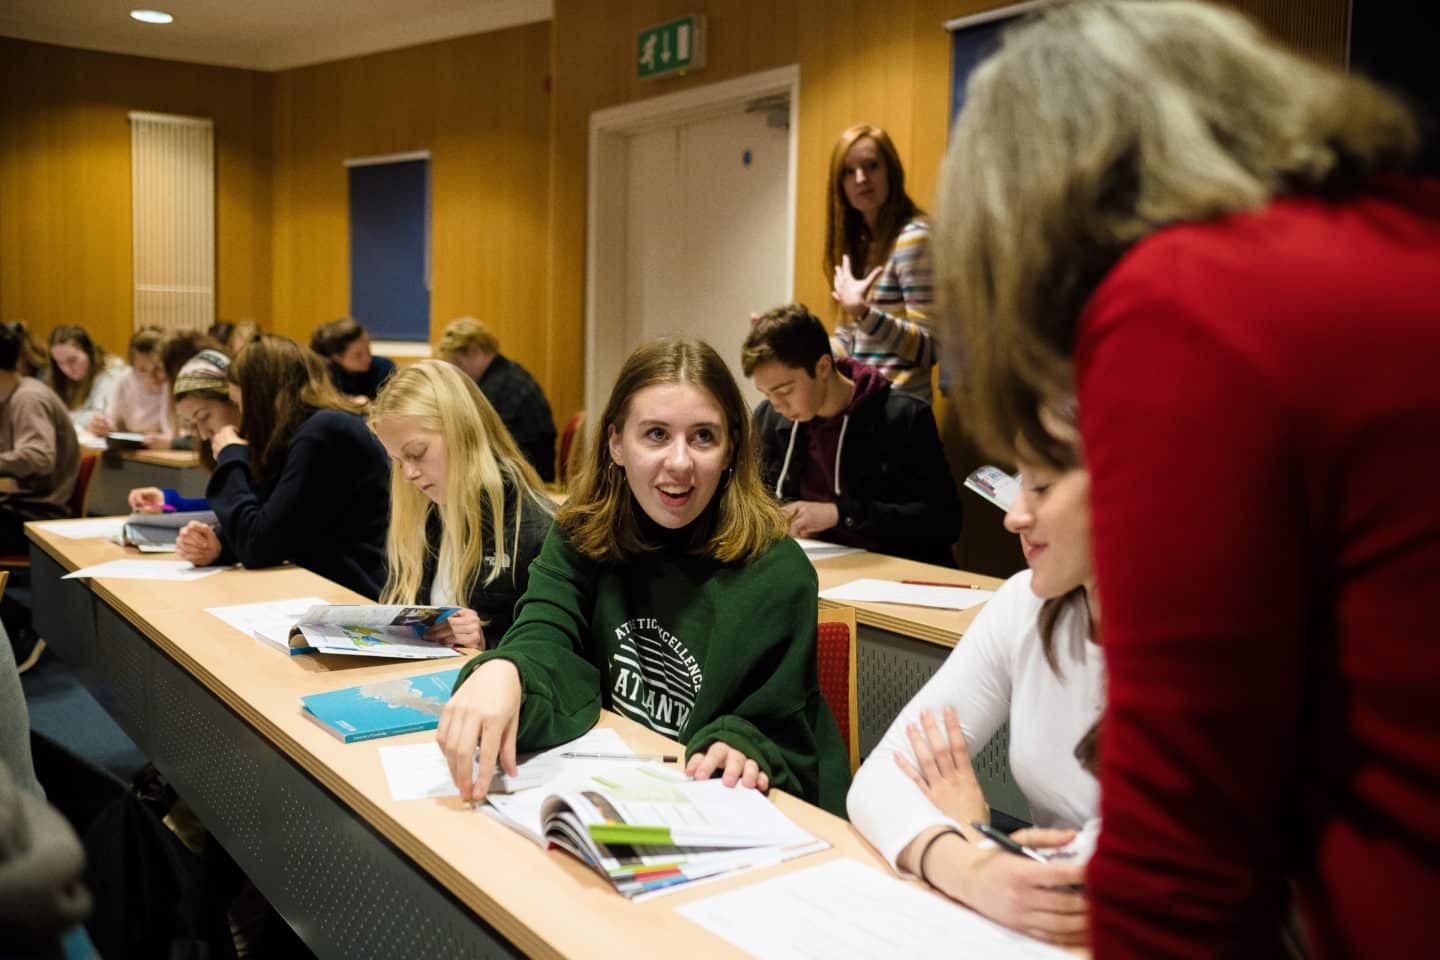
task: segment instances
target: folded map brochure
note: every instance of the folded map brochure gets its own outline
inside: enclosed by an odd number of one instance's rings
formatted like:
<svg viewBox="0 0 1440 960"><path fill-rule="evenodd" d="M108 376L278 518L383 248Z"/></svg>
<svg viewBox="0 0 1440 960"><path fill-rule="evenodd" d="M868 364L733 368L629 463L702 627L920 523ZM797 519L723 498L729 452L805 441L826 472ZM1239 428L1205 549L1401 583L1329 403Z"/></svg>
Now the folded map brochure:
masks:
<svg viewBox="0 0 1440 960"><path fill-rule="evenodd" d="M988 465L980 467L968 475L963 485L1003 510L1008 511L1020 488L1019 479L995 466Z"/></svg>
<svg viewBox="0 0 1440 960"><path fill-rule="evenodd" d="M449 698L461 668L364 684L301 698L304 712L346 743L435 729L442 711Z"/></svg>
<svg viewBox="0 0 1440 960"><path fill-rule="evenodd" d="M291 654L321 653L406 659L431 659L460 656L453 648L422 640L425 632L457 611L458 607L442 607L354 604L323 604L310 607L297 621L265 623L255 627L254 634L257 638Z"/></svg>
<svg viewBox="0 0 1440 960"><path fill-rule="evenodd" d="M753 789L725 786L721 780L692 781L680 769L649 762L574 760L560 776L533 790L487 796L488 811L503 822L545 846L553 846L575 855L609 880L618 892L630 899L644 899L696 881L780 862L829 847L788 819L764 795Z"/></svg>
<svg viewBox="0 0 1440 960"><path fill-rule="evenodd" d="M122 545L134 545L142 552L173 552L180 529L190 522L199 522L213 527L218 525L218 519L214 511L194 511L190 512L150 513L134 513L126 520L122 529L121 538Z"/></svg>

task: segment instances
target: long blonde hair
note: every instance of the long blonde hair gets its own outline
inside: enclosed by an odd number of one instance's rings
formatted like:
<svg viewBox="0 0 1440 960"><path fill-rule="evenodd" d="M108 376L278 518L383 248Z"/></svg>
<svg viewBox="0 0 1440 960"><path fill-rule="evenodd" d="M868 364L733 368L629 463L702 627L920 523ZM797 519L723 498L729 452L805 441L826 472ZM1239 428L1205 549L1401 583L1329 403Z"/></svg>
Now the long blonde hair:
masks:
<svg viewBox="0 0 1440 960"><path fill-rule="evenodd" d="M694 385L714 399L726 422L732 465L715 496L719 500L714 530L696 551L724 563L751 560L787 534L788 526L783 513L762 485L749 413L729 368L710 345L693 337L655 339L639 346L623 364L601 418L591 432L590 448L568 499L555 518L577 550L594 560L619 562L657 547L644 538L639 522L640 507L636 504L623 470L612 463L607 439L611 428L622 434L633 396L644 388L661 384Z"/></svg>
<svg viewBox="0 0 1440 960"><path fill-rule="evenodd" d="M1079 314L1101 280L1130 246L1167 225L1256 209L1279 194L1334 194L1363 187L1377 175L1404 169L1417 147L1417 127L1404 106L1373 84L1305 59L1266 36L1242 15L1210 3L1103 0L1047 8L1032 21L1007 31L1000 50L974 70L943 167L935 248L938 298L955 336L950 337L967 426L990 454L1009 460L1018 436L1040 451L1054 445L1035 417L1048 398L1071 392L1071 355Z"/></svg>
<svg viewBox="0 0 1440 960"><path fill-rule="evenodd" d="M414 417L422 428L442 435L447 457L444 504L437 505L403 478L400 464L392 465L390 518L386 542L388 570L381 603L415 603L421 587L425 558L433 549L427 539L427 520L437 510L450 548L439 552L436 575L459 591L455 602L465 605L476 586L491 584L508 565L514 578L522 521L527 511L550 512L549 503L541 493L541 480L520 452L500 418L472 380L450 363L429 359L401 369L389 379L372 404L369 421L372 431L383 418ZM512 488L516 504L512 542L508 549L503 535L506 487ZM483 576L487 526L493 532L488 554L494 562ZM448 569L438 570L438 564L447 561Z"/></svg>

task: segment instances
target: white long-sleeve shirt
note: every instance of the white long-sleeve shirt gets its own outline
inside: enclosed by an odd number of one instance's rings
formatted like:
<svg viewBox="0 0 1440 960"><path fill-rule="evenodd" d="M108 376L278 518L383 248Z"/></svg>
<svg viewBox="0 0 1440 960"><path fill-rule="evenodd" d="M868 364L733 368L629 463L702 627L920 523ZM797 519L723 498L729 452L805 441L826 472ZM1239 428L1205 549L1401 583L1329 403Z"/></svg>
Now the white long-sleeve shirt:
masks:
<svg viewBox="0 0 1440 960"><path fill-rule="evenodd" d="M1051 669L1042 651L1037 618L1043 601L1030 590L1031 573L1027 570L1009 579L989 601L944 663L899 715L857 773L846 801L852 823L898 871L897 857L916 836L933 825L954 825L894 763L897 750L914 763L905 728L910 722L919 725L921 712L929 709L943 726L943 708L955 707L972 757L979 753L1006 719L1010 720L1009 745L1011 774L1027 801L1036 826L1078 829L1099 815L1099 782L1074 757L1074 747L1100 716L1106 695L1102 649L1089 638L1088 614L1083 603L1071 602L1057 619L1052 639L1060 675Z"/></svg>
<svg viewBox="0 0 1440 960"><path fill-rule="evenodd" d="M106 365L95 375L89 394L81 406L70 411L72 422L80 429L87 429L95 413L106 413L115 390L130 368L116 356L107 356Z"/></svg>

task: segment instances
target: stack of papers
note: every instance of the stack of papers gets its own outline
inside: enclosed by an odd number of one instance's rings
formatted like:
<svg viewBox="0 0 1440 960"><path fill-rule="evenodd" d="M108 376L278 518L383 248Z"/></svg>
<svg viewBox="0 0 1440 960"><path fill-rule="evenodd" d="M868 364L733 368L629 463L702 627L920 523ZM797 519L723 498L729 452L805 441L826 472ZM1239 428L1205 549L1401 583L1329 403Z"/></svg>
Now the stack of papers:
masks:
<svg viewBox="0 0 1440 960"><path fill-rule="evenodd" d="M79 569L65 575L62 579L95 578L156 580L184 582L200 579L228 569L227 567L196 567L188 561L121 559Z"/></svg>
<svg viewBox="0 0 1440 960"><path fill-rule="evenodd" d="M812 562L818 560L845 556L865 552L860 548L840 545L824 541L804 538L795 538L796 542Z"/></svg>

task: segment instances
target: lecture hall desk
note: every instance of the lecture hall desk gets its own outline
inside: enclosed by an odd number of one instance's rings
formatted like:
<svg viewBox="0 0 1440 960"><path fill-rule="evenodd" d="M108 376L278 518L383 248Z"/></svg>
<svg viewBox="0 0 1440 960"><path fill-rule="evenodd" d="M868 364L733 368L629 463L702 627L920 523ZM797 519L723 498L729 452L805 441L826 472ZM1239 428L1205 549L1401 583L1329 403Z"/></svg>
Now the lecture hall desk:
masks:
<svg viewBox="0 0 1440 960"><path fill-rule="evenodd" d="M128 494L131 489L149 486L177 490L181 497L203 499L209 475L200 465L198 454L194 451L176 450L142 450L100 451L100 459L92 480L87 513L95 517L129 513ZM83 448L81 452L95 452Z"/></svg>
<svg viewBox="0 0 1440 960"><path fill-rule="evenodd" d="M980 605L961 611L884 603L842 603L821 598L820 607L854 606L857 623L857 699L861 757L866 757L874 749L897 714L927 682L978 615ZM864 552L814 561L821 591L861 578L967 584L993 590L1005 582L1001 579L871 552ZM1028 804L1011 777L1008 761L1008 722L974 759L977 775L990 805L1023 820L1029 820Z"/></svg>
<svg viewBox="0 0 1440 960"><path fill-rule="evenodd" d="M573 857L539 850L531 841L453 799L392 801L377 754L381 744L424 742L433 732L346 745L301 715L300 696L370 681L453 667L456 661L390 662L341 657L286 657L203 612L206 607L312 595L332 601L357 600L356 594L297 567L227 572L189 583L125 580L61 581L66 571L130 554L103 540L69 540L31 525L36 626L55 651L70 664L318 956L325 957L559 957L684 956L688 960L741 956L735 948L672 911L682 903L845 855L885 870L883 862L846 822L778 791L775 802L795 820L833 845L830 851L640 904L627 903ZM656 753L674 745L623 718L607 714L601 721L618 729L636 750Z"/></svg>

